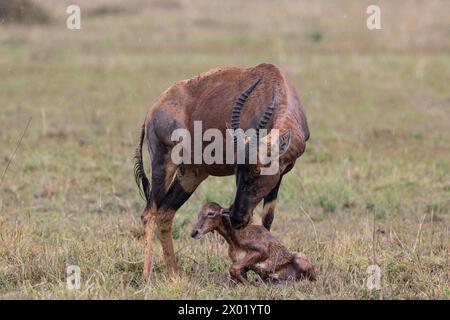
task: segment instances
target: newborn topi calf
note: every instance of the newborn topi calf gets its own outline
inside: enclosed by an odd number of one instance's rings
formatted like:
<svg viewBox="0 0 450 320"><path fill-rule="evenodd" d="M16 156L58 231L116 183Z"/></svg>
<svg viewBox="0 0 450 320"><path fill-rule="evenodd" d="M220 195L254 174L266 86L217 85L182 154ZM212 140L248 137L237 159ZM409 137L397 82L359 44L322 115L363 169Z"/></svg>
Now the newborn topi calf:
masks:
<svg viewBox="0 0 450 320"><path fill-rule="evenodd" d="M306 279L314 281L316 277L314 268L303 253L292 253L263 226L255 225L249 225L242 229L234 229L231 224L229 218L228 211L216 203L211 202L202 206L198 214L198 218L195 226L191 234L192 238L199 238L211 231L216 231L223 236L229 245L229 256L232 261L230 272L231 277L241 283L247 283L247 272L251 270L257 273L263 281L275 282Z"/></svg>

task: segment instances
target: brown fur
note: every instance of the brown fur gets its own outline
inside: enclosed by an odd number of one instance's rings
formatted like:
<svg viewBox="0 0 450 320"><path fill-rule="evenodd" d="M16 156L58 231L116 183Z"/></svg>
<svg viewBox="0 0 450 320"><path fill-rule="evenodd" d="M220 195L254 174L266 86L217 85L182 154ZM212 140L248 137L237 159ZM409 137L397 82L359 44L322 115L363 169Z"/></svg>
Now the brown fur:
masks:
<svg viewBox="0 0 450 320"><path fill-rule="evenodd" d="M208 203L203 205L198 215L197 222L191 234L192 237L197 238L204 235L209 232L216 231L223 236L229 245L229 256L233 263L230 269L230 273L231 277L241 283L247 283L247 271L251 270L255 272L265 281L272 281L276 282L283 281L307 279L313 281L316 279L315 269L303 253L292 253L264 227L255 225L251 225L239 230L235 230L231 225L229 221L229 216L225 214L223 208L219 205L215 203Z"/></svg>
<svg viewBox="0 0 450 320"><path fill-rule="evenodd" d="M254 209L261 200L265 201L264 226L269 230L273 219L276 197L282 176L292 169L297 158L304 152L309 133L305 113L293 87L284 75L276 66L269 64L261 64L252 68L223 67L214 69L187 80L179 81L165 91L153 105L147 115L141 135L140 146L137 151L135 173L138 184L142 189L148 204L142 215L146 235L144 265L144 276L148 278L152 267L152 248L151 241L154 229L153 224L157 224L168 270L171 276L176 276L177 270L171 235L171 226L175 212L190 196L202 181L210 175L221 176L236 174L237 180L246 181L245 191L242 182L238 182L235 200L231 217L233 226L246 225L251 218ZM224 136L231 117L233 106L238 96L258 79L262 79L247 100L241 114L240 127L245 130L256 127L262 114L274 95L276 95L276 108L267 124L267 129L278 128L281 134L290 133L290 146L279 158L279 172L273 175L253 175L256 165L242 167L236 172L236 165L225 164L175 165L169 157L176 142L170 140L172 132L180 127L189 130L193 136L194 121L202 121L204 131L210 128L219 129ZM151 184L146 176L143 165L142 149L144 138L147 143L151 159Z"/></svg>

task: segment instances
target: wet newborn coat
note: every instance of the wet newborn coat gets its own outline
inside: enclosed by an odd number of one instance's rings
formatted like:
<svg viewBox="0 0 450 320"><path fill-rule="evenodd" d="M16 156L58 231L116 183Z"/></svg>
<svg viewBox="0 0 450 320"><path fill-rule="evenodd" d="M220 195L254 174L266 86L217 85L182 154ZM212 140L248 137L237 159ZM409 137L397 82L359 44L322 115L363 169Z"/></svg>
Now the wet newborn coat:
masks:
<svg viewBox="0 0 450 320"><path fill-rule="evenodd" d="M206 204L201 207L196 224L191 234L192 238L198 238L211 231L216 231L223 236L229 245L229 256L233 263L230 269L230 275L239 282L243 283L247 283L247 273L250 269L255 272L265 281L274 281L272 282L295 280L308 279L314 281L316 277L314 268L303 253L292 253L276 238L266 229L262 226L254 225L249 225L245 228L236 230L232 227L225 210L220 205L211 202Z"/></svg>

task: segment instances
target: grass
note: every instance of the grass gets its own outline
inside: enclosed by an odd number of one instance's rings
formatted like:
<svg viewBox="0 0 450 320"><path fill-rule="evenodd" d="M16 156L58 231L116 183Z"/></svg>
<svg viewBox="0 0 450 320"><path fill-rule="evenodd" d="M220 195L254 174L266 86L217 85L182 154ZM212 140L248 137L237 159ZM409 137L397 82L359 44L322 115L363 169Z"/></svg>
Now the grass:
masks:
<svg viewBox="0 0 450 320"><path fill-rule="evenodd" d="M4 299L42 298L123 299L233 298L238 299L450 299L449 273L450 169L450 91L450 43L448 39L448 1L380 1L383 30L370 32L365 25L367 1L316 2L274 2L164 1L129 1L126 9L121 1L78 1L82 10L82 30L76 31L65 29L67 1L38 1L52 14L52 24L26 26L8 24L0 27L0 164L3 171L30 116L32 122L0 188L0 297ZM272 232L291 249L304 252L317 267L318 281L272 286L243 287L233 284L228 276L229 263L224 242L214 234L196 242L189 237L190 227L199 205L210 199L227 205L233 198L234 178L208 178L176 216L174 231L176 251L182 277L179 282L167 281L160 246L156 245L153 287L146 286L141 276L143 262L139 217L144 205L134 184L132 158L141 122L153 100L174 81L187 78L218 65L252 66L262 62L273 62L285 70L298 89L307 112L312 135L306 151L282 185ZM66 266L80 265L82 276L82 290L69 291L66 285ZM382 270L382 288L371 291L366 288L367 267L377 263Z"/></svg>
<svg viewBox="0 0 450 320"><path fill-rule="evenodd" d="M47 12L41 7L35 3L29 0L0 0L0 24L15 23L28 24L41 23L39 24L49 23L51 20L51 18Z"/></svg>

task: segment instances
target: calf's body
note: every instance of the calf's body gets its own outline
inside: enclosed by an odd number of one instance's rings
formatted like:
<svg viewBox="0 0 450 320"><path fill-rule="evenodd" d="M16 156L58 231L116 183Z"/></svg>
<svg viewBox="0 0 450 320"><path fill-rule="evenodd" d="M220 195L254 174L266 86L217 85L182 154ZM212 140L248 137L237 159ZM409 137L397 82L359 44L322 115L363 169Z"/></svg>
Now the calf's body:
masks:
<svg viewBox="0 0 450 320"><path fill-rule="evenodd" d="M306 279L314 281L316 277L314 268L303 253L292 253L274 236L263 226L253 225L249 225L242 229L234 229L231 225L228 214L224 214L224 209L215 203L206 203L200 210L197 223L192 232L192 237L197 238L211 231L216 231L223 236L229 245L229 256L232 262L230 270L230 275L236 280L241 283L247 283L247 272L251 270L258 274L262 280L274 282Z"/></svg>

